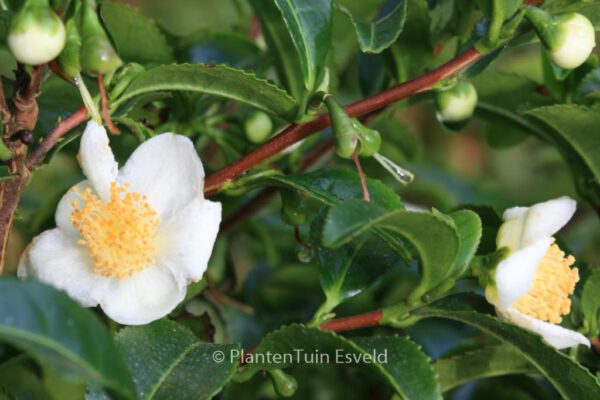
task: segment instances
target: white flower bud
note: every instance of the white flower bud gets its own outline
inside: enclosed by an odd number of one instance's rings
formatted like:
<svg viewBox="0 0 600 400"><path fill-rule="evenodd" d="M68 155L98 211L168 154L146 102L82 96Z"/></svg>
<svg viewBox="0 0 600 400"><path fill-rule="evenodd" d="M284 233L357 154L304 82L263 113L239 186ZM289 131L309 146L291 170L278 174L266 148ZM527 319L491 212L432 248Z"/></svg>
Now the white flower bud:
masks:
<svg viewBox="0 0 600 400"><path fill-rule="evenodd" d="M32 65L38 65L48 62L57 57L65 46L66 36L65 28L60 18L52 11L47 2L39 1L27 1L15 15L12 20L7 41L10 49L16 60L22 63Z"/></svg>
<svg viewBox="0 0 600 400"><path fill-rule="evenodd" d="M472 115L476 107L478 98L477 93L473 85L466 81L461 81L451 88L447 90L438 92L436 98L437 113L438 119L442 122L460 122L469 119Z"/></svg>
<svg viewBox="0 0 600 400"><path fill-rule="evenodd" d="M587 60L595 46L595 31L591 22L584 16L580 14L574 13L566 16L559 23L560 39L548 50L549 56L553 63L562 68L567 69L575 69Z"/></svg>

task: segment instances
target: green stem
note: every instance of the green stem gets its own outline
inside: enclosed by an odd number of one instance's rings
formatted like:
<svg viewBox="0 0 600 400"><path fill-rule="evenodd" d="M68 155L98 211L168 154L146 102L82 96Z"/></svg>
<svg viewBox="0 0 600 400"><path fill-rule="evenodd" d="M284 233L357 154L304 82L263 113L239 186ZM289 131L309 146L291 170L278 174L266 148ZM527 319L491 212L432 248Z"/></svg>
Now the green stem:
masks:
<svg viewBox="0 0 600 400"><path fill-rule="evenodd" d="M85 106L93 120L97 122L100 125L102 125L102 119L99 112L94 100L88 90L80 74L77 74L73 79L79 91Z"/></svg>

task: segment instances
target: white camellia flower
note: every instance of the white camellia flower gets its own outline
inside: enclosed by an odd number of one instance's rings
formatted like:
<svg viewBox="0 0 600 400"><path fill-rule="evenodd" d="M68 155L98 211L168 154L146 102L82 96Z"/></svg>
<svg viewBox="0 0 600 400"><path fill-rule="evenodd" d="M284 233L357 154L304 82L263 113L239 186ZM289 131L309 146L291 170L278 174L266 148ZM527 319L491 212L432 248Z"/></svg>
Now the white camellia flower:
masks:
<svg viewBox="0 0 600 400"><path fill-rule="evenodd" d="M579 333L557 325L570 311L571 302L569 297L573 292L579 277L577 268L570 268L575 261L573 256L566 256L554 242L553 235L569 221L576 209L576 202L568 197L562 197L528 207L517 207L506 210L504 214L504 222L497 235L497 248L507 247L510 252L508 257L498 264L492 277L493 283L487 286L485 293L487 300L495 306L499 316L517 325L541 335L546 342L557 349L575 346L579 344L590 345L589 339Z"/></svg>
<svg viewBox="0 0 600 400"><path fill-rule="evenodd" d="M558 66L565 69L575 69L587 60L595 46L595 29L589 19L582 15L577 13L573 13L568 15L559 23L558 28L560 34L558 39L548 51L551 60Z"/></svg>
<svg viewBox="0 0 600 400"><path fill-rule="evenodd" d="M148 140L139 146L120 171L110 148L106 130L93 121L89 121L81 140L79 159L84 173L88 179L74 186L60 201L55 216L57 228L43 232L34 239L22 257L18 272L19 277L35 277L65 291L82 305L89 307L100 305L105 313L118 323L132 325L145 324L167 315L185 298L187 284L202 278L215 242L221 218L221 204L203 199L204 168L191 141L186 137L170 133L162 134Z"/></svg>

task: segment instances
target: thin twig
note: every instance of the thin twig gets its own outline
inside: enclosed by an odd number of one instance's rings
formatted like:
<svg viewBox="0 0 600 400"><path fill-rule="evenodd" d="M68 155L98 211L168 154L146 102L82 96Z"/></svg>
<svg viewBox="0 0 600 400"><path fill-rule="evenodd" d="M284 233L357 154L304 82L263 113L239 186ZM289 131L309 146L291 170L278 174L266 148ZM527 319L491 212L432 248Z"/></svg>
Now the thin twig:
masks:
<svg viewBox="0 0 600 400"><path fill-rule="evenodd" d="M361 165L358 154L355 152L352 156L352 158L355 164L360 180L363 193L363 197L364 201L369 202L370 202L370 196L365 176L362 168Z"/></svg>
<svg viewBox="0 0 600 400"><path fill-rule="evenodd" d="M101 104L104 121L107 127L109 132L114 135L120 134L119 130L114 124L110 116L110 111L108 106L108 102L107 95L105 89L104 82L102 74L98 74L98 84L101 97Z"/></svg>
<svg viewBox="0 0 600 400"><path fill-rule="evenodd" d="M39 145L29 156L27 160L27 167L31 169L42 162L44 157L63 136L74 128L88 119L88 110L83 106L66 119L60 122L42 141Z"/></svg>
<svg viewBox="0 0 600 400"><path fill-rule="evenodd" d="M321 329L335 332L339 332L353 330L361 328L371 327L379 325L383 316L383 311L380 309L377 310L348 317L330 320L320 325Z"/></svg>
<svg viewBox="0 0 600 400"><path fill-rule="evenodd" d="M329 125L329 118L327 114L322 114L305 123L291 125L280 134L228 166L207 178L205 184L205 190L207 194L214 194L226 183L258 164L288 147L325 128ZM451 76L480 59L482 55L477 49L471 48L445 64L420 76L375 95L351 104L345 108L348 114L352 117L364 115L415 94L425 92L438 82Z"/></svg>

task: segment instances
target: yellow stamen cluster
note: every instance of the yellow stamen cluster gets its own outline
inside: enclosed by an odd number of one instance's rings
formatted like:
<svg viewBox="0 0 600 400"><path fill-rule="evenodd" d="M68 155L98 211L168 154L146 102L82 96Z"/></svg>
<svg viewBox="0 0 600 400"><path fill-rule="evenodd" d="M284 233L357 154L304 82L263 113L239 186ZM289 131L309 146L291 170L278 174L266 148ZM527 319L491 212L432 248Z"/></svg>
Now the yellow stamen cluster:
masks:
<svg viewBox="0 0 600 400"><path fill-rule="evenodd" d="M554 323L561 323L562 317L570 312L571 302L569 297L573 292L576 284L579 280L578 268L570 268L575 261L574 257L570 255L565 258L565 255L556 244L553 244L545 255L538 267L535 274L533 283L528 293L520 298L513 304L513 308L525 314L537 319Z"/></svg>
<svg viewBox="0 0 600 400"><path fill-rule="evenodd" d="M72 205L74 209L70 217L75 227L80 233L82 238L78 243L87 247L94 262L94 272L103 276L121 279L140 271L153 263L156 249L153 239L158 227L159 219L155 210L149 205L145 196L127 190L128 184L120 186L114 181L110 189L110 202L104 202L87 187L80 195L84 203L81 207L78 200L73 201ZM78 192L75 187L73 191Z"/></svg>

